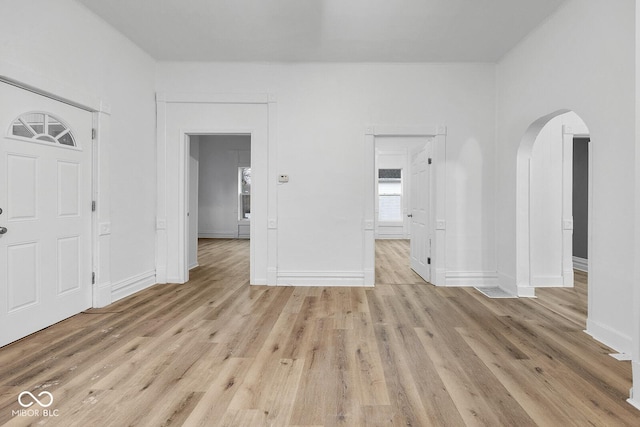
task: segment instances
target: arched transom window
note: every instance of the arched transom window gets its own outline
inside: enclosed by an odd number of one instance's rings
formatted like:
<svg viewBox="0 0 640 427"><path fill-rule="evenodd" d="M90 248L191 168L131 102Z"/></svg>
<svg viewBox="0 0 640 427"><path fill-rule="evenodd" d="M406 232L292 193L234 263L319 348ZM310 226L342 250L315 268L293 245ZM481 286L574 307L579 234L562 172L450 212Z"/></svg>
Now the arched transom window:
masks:
<svg viewBox="0 0 640 427"><path fill-rule="evenodd" d="M70 147L75 147L76 143L71 131L62 121L50 114L38 112L30 112L22 115L12 122L12 135L37 141L48 142Z"/></svg>

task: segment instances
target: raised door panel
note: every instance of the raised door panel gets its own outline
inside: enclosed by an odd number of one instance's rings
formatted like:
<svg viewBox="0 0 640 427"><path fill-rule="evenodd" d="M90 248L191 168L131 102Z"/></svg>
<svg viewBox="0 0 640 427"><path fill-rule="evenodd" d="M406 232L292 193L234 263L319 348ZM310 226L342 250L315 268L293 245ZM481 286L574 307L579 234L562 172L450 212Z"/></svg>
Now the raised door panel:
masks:
<svg viewBox="0 0 640 427"><path fill-rule="evenodd" d="M57 250L57 279L58 285L57 287L59 295L79 289L81 284L81 244L80 235L58 239Z"/></svg>
<svg viewBox="0 0 640 427"><path fill-rule="evenodd" d="M11 154L6 154L7 172L7 195L8 199L6 208L9 221L33 220L37 218L38 206L38 158L30 156Z"/></svg>
<svg viewBox="0 0 640 427"><path fill-rule="evenodd" d="M8 278L7 312L11 313L24 308L35 304L39 302L39 298L38 273L40 270L39 242L28 242L26 243L12 245L7 247L7 280Z"/></svg>
<svg viewBox="0 0 640 427"><path fill-rule="evenodd" d="M58 216L63 217L76 216L80 215L80 166L77 162L57 161L57 194Z"/></svg>

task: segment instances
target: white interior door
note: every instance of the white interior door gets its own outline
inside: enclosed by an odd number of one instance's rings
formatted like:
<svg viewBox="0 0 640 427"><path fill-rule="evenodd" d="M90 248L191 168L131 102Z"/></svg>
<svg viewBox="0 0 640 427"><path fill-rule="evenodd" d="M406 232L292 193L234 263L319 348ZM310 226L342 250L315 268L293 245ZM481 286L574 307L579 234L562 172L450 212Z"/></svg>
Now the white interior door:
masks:
<svg viewBox="0 0 640 427"><path fill-rule="evenodd" d="M92 277L91 237L92 215L91 202L92 184L91 165L92 159L91 136L92 117L91 113L4 83L0 83L0 188L0 289L0 347L91 307Z"/></svg>
<svg viewBox="0 0 640 427"><path fill-rule="evenodd" d="M431 242L429 225L430 223L430 180L429 165L430 141L426 146L421 150L412 155L411 164L412 183L410 200L411 204L410 214L411 224L410 254L411 268L422 277L425 281L430 282L431 278L430 258L431 254Z"/></svg>

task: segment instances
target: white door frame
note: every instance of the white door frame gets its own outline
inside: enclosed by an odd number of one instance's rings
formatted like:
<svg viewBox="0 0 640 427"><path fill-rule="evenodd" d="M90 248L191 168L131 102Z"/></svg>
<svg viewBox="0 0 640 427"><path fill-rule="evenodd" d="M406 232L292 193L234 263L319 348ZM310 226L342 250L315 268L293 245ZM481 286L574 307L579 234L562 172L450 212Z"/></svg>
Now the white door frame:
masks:
<svg viewBox="0 0 640 427"><path fill-rule="evenodd" d="M374 286L375 282L375 190L376 182L375 159L375 138L385 136L416 136L433 137L433 160L432 185L433 190L431 210L433 214L430 216L433 239L431 273L432 283L437 286L445 286L445 249L446 227L445 195L446 187L445 183L446 173L446 126L368 126L365 130L365 179L363 217L363 256L364 286Z"/></svg>
<svg viewBox="0 0 640 427"><path fill-rule="evenodd" d="M92 286L92 307L104 307L112 302L110 274L110 240L111 230L109 196L109 156L107 151L110 134L110 122L111 110L109 105L99 98L55 82L43 74L33 71L26 71L11 64L0 61L0 81L92 113L92 126L95 131L95 137L92 142L92 162L91 166L92 184L92 198L96 203L96 209L92 215L91 257L92 261L91 271L95 273L95 280Z"/></svg>
<svg viewBox="0 0 640 427"><path fill-rule="evenodd" d="M265 208L263 226L252 214L251 240L250 245L251 259L250 284L275 285L277 280L277 185L275 168L277 157L276 145L277 125L277 105L274 96L262 94L235 95L231 94L171 93L156 93L157 119L157 186L156 255L156 277L158 283L185 283L188 279L187 213L188 153L188 134L250 134L252 139L252 158L263 160L267 167L255 171L255 180L263 183L263 195ZM178 123L170 123L179 128L179 140L169 141L167 137L167 126L171 119L167 116L167 106L173 104L190 104L193 108L206 107L215 104L219 106L264 105L268 129L264 142L259 144L254 135L255 129L251 129L252 124L224 127L207 127L206 118L201 121L200 128L183 127ZM169 251L178 257L177 277L168 277ZM176 182L178 191L175 196L168 191L168 182ZM177 248L170 248L169 235L177 234ZM167 155L177 146L177 160ZM169 204L177 207L177 214L169 212ZM257 265L265 266L264 270L258 271Z"/></svg>

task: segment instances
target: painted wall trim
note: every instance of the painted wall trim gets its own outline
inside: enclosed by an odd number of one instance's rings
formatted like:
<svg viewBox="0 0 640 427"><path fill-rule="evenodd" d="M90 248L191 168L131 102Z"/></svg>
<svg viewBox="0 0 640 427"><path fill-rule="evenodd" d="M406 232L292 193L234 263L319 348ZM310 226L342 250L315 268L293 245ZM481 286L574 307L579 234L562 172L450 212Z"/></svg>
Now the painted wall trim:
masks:
<svg viewBox="0 0 640 427"><path fill-rule="evenodd" d="M493 287L498 286L499 282L497 272L493 271L488 271L472 272L463 271L459 272L445 272L445 282L446 286L455 287Z"/></svg>
<svg viewBox="0 0 640 427"><path fill-rule="evenodd" d="M117 301L156 284L156 272L153 270L137 275L131 277L113 284L111 291L111 297L113 302Z"/></svg>
<svg viewBox="0 0 640 427"><path fill-rule="evenodd" d="M198 238L209 238L214 239L218 238L223 239L231 239L236 238L238 237L238 233L233 231L227 231L225 232L199 232L198 234Z"/></svg>
<svg viewBox="0 0 640 427"><path fill-rule="evenodd" d="M362 272L357 271L337 272L325 272L303 271L279 271L277 280L278 286L324 286L347 287L354 287L373 286L371 285L366 285L364 279L366 275Z"/></svg>
<svg viewBox="0 0 640 427"><path fill-rule="evenodd" d="M443 125L428 125L408 126L386 125L368 125L364 130L365 177L363 216L363 270L365 274L365 286L373 286L375 282L375 274L370 274L371 271L375 271L375 186L376 182L375 165L375 137L380 136L418 136L433 137L433 154L432 187L435 194L432 195L432 222L431 226L432 246L431 282L437 286L446 286L446 279L443 273L446 269L445 256L445 248L446 230L435 229L435 218L446 219L445 205L446 183L446 138L447 128Z"/></svg>
<svg viewBox="0 0 640 427"><path fill-rule="evenodd" d="M277 182L269 177L275 176L277 156L277 106L274 96L266 94L219 94L197 93L173 93L157 92L156 96L157 116L157 201L156 260L157 282L162 283L185 283L189 278L186 260L187 221L184 207L186 202L185 192L188 167L186 142L189 134L247 134L252 136L252 155L266 159L261 179L266 185L264 200L266 204L265 218L273 219L277 225ZM167 107L172 104L186 104L204 109L206 104L232 105L265 105L264 116L266 124L262 130L267 131L262 143L254 147L254 123L249 119L244 123L235 123L230 129L218 121L209 126L209 119L193 115L194 119L189 125L176 122L174 118L169 116ZM277 227L261 229L259 234L255 225L250 230L250 284L262 284L267 281L273 286L278 276L271 271L277 269ZM180 135L180 140L168 140L167 132L170 128L173 133L177 129ZM178 240L177 247L169 247L169 234ZM171 158L166 154L171 151L178 151L177 159ZM172 182L177 182L177 198L174 194L176 190ZM260 239L260 251L256 250ZM176 214L173 203L178 207ZM258 272L256 264L261 264Z"/></svg>
<svg viewBox="0 0 640 427"><path fill-rule="evenodd" d="M380 136L429 136L446 135L448 129L443 125L426 125L408 126L386 125L372 125L365 128L365 135Z"/></svg>
<svg viewBox="0 0 640 427"><path fill-rule="evenodd" d="M564 280L563 276L534 276L531 278L532 286L535 287L564 287Z"/></svg>
<svg viewBox="0 0 640 427"><path fill-rule="evenodd" d="M614 330L607 326L587 318L587 328L585 332L594 338L594 339L615 350L619 353L631 354L633 345L632 342L632 338L619 332Z"/></svg>
<svg viewBox="0 0 640 427"><path fill-rule="evenodd" d="M102 281L95 284L93 288L93 308L99 308L104 307L112 303L112 290L113 286L110 282Z"/></svg>
<svg viewBox="0 0 640 427"><path fill-rule="evenodd" d="M235 94L213 93L185 92L170 93L162 92L158 92L156 98L157 102L176 103L182 103L235 104L266 104L274 101L274 97L267 94Z"/></svg>
<svg viewBox="0 0 640 427"><path fill-rule="evenodd" d="M580 271L584 272L588 272L588 260L584 258L573 256L573 268Z"/></svg>
<svg viewBox="0 0 640 427"><path fill-rule="evenodd" d="M39 71L30 69L4 61L0 61L0 80L27 90L68 104L92 112L101 112L110 113L110 107L108 111L103 111L106 105L99 97L54 80L50 76Z"/></svg>

